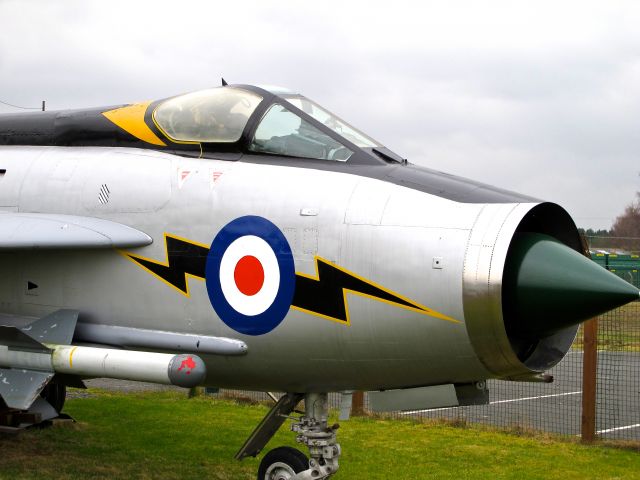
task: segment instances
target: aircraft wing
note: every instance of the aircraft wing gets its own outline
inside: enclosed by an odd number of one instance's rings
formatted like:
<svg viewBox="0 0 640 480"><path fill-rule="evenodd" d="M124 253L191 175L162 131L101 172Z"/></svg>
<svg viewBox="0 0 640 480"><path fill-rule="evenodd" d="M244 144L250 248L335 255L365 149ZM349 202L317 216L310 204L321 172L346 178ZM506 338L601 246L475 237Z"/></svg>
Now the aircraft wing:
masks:
<svg viewBox="0 0 640 480"><path fill-rule="evenodd" d="M104 248L129 248L149 245L153 241L151 237L143 232L116 222L92 217L39 213L26 213L0 212L0 250L43 249L81 249Z"/></svg>

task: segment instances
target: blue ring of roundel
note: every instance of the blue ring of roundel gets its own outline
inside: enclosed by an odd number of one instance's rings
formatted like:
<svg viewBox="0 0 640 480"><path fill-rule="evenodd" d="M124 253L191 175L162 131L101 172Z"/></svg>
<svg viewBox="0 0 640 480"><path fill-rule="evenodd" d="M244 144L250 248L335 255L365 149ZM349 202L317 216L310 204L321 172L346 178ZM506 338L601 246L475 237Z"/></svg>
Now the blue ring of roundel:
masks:
<svg viewBox="0 0 640 480"><path fill-rule="evenodd" d="M284 235L277 226L265 218L257 216L244 216L231 221L221 229L214 239L207 257L205 274L207 291L211 304L222 321L228 326L237 332L253 336L265 334L276 328L283 320L290 308L295 290L295 267L291 249ZM223 256L230 244L237 239L247 235L254 235L266 241L273 250L276 256L280 273L280 283L278 291L272 304L262 313L254 316L247 316L235 310L227 301L222 290L220 279L220 266Z"/></svg>

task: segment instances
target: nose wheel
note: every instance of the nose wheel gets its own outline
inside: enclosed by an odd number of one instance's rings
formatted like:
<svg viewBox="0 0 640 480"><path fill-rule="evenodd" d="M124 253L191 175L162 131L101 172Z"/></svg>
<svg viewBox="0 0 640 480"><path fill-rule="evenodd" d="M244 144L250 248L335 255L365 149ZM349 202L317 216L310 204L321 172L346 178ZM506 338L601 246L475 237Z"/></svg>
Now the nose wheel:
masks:
<svg viewBox="0 0 640 480"><path fill-rule="evenodd" d="M289 447L278 447L267 453L260 463L257 480L321 480L330 478L339 469L338 460L342 451L336 440L336 432L340 425L328 426L328 393L294 394L290 393L282 396L254 431L234 458L240 460L248 456L257 456L287 418L296 420L291 429L296 434L296 441L307 446L310 453L309 459L299 450ZM304 397L305 403L305 413L295 411L296 405ZM290 416L294 411L302 416L295 418Z"/></svg>
<svg viewBox="0 0 640 480"><path fill-rule="evenodd" d="M290 480L295 478L296 474L309 468L309 461L304 453L294 448L282 446L272 450L267 453L261 462L258 471L258 480Z"/></svg>

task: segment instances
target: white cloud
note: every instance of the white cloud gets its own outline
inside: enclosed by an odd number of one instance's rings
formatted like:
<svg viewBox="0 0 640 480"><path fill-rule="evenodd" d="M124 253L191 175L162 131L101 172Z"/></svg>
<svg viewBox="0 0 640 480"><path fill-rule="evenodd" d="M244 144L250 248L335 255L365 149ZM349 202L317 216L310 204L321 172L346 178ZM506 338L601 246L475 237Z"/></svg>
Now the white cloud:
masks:
<svg viewBox="0 0 640 480"><path fill-rule="evenodd" d="M637 156L640 148L637 120L640 116L640 4L632 1L451 1L341 2L259 1L215 2L199 0L180 3L166 1L0 0L0 100L36 106L45 98L51 108L72 108L157 98L218 84L222 74L231 82L285 85L309 95L416 163L560 202L585 226L608 227L639 187ZM0 106L0 112L13 110Z"/></svg>

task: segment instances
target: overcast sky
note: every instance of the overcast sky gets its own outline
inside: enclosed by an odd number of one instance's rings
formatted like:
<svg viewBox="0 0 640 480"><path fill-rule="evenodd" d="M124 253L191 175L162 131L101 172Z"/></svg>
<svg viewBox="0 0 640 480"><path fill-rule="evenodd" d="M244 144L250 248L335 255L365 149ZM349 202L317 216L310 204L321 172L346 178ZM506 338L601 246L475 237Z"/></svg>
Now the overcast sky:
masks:
<svg viewBox="0 0 640 480"><path fill-rule="evenodd" d="M0 0L0 100L24 106L37 106L44 99L50 109L108 105L169 96L219 84L222 75L231 83L275 84L288 87L314 99L413 162L559 203L569 210L580 227L608 228L640 188L640 2L590 1L404 1L382 2L314 1L181 1ZM0 104L0 113L18 111Z"/></svg>

